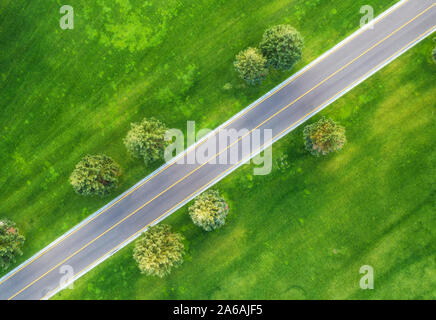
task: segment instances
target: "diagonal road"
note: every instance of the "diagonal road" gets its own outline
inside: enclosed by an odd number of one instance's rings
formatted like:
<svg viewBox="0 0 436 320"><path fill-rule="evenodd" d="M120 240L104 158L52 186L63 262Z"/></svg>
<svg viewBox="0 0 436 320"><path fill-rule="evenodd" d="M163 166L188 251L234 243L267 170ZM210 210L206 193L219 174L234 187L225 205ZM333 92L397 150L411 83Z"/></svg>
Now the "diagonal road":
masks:
<svg viewBox="0 0 436 320"><path fill-rule="evenodd" d="M403 0L376 19L374 28L362 28L309 65L229 120L199 142L143 180L24 263L0 279L0 299L47 299L64 287L62 283L66 266L75 271L75 280L133 240L149 226L157 223L203 191L227 175L260 151L292 130L411 47L436 30L436 0ZM247 130L237 138L218 145L215 149L206 154L205 150L224 129ZM187 159L201 151L208 160L202 163L186 164L176 163ZM243 147L245 142L249 141L257 130L260 135L262 144L250 150ZM228 159L232 155L238 156L238 161L226 164L215 159ZM264 140L266 129L272 130L272 138Z"/></svg>

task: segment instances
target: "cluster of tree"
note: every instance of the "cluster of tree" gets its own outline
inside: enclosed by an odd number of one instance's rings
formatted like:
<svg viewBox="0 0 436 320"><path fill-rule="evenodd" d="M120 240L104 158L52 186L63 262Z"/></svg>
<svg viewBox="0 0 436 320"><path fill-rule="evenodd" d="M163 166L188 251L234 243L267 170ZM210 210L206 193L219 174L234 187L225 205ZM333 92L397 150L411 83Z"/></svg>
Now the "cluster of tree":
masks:
<svg viewBox="0 0 436 320"><path fill-rule="evenodd" d="M208 190L198 196L193 205L189 207L189 213L192 220L194 224L202 228L206 231L211 231L217 229L225 224L225 220L227 216L229 211L229 207L224 198L220 195L219 191L215 190Z"/></svg>
<svg viewBox="0 0 436 320"><path fill-rule="evenodd" d="M178 266L183 262L184 248L182 234L171 232L170 226L164 224L160 224L148 229L136 242L133 254L133 258L135 259L141 272L148 275L163 277L169 274L173 268ZM218 191L214 190L208 190L200 195L189 209L189 213L194 223L195 224L207 231L212 231L224 225L226 217L229 211L228 205Z"/></svg>
<svg viewBox="0 0 436 320"><path fill-rule="evenodd" d="M149 228L137 241L136 240L133 256L137 263L141 273L154 276L163 277L169 274L173 268L179 266L183 261L184 250L183 237L181 234L171 232L170 226L164 224L160 224Z"/></svg>
<svg viewBox="0 0 436 320"><path fill-rule="evenodd" d="M266 30L261 41L258 48L250 47L240 52L236 57L234 64L236 70L239 74L241 78L250 84L256 84L261 82L266 76L268 72L268 67L272 67L278 70L288 70L292 68L296 62L300 60L302 56L303 40L300 34L296 29L289 25L277 25Z"/></svg>
<svg viewBox="0 0 436 320"><path fill-rule="evenodd" d="M23 246L25 239L20 233L14 222L7 219L0 219L0 270L6 270L10 265L16 261L16 256L20 255L22 254L21 247Z"/></svg>
<svg viewBox="0 0 436 320"><path fill-rule="evenodd" d="M332 120L324 117L318 121L312 124L306 126L303 131L304 140L306 149L314 155L318 156L321 155L325 155L331 152L336 151L342 149L346 141L345 128L341 126Z"/></svg>
<svg viewBox="0 0 436 320"><path fill-rule="evenodd" d="M110 193L117 186L119 177L121 172L120 166L109 156L102 154L96 155L86 155L76 166L70 177L70 182L76 192L81 195L98 196L104 196ZM142 158L146 165L163 158L164 148L170 143L165 140L165 133L167 129L163 123L153 118L148 119L144 118L140 123L131 123L131 129L124 140L124 143L129 153L136 158Z"/></svg>
<svg viewBox="0 0 436 320"><path fill-rule="evenodd" d="M169 225L158 225L149 229L137 240L133 255L142 273L163 277L170 273L172 269L182 263L184 251L183 238L180 234L171 232ZM70 177L70 182L76 192L81 195L91 195L105 196L117 186L121 170L119 165L111 158L103 154L97 155L86 155L76 166ZM142 158L147 165L163 158L165 147L170 143L165 140L166 125L154 118L144 119L139 123L132 123L131 128L123 141L129 153L136 158ZM12 258L19 250L18 241L24 241L24 238L18 237L18 233L14 233L16 229L10 226L10 222L6 221L0 223L7 230L13 230L14 232L3 232L0 228L0 259L1 267L8 265ZM225 216L218 219L213 228L223 225ZM11 242L8 248L4 247L2 243L6 243L6 235ZM211 214L221 216L223 212L215 212L216 208ZM16 237L15 243L12 240L12 236Z"/></svg>

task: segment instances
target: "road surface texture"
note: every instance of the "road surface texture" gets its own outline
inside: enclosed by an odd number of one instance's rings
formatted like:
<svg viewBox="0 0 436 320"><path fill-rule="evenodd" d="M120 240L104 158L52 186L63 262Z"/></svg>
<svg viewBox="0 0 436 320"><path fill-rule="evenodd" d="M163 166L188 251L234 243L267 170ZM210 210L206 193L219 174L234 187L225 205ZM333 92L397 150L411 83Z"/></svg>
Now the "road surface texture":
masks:
<svg viewBox="0 0 436 320"><path fill-rule="evenodd" d="M286 134L431 33L436 30L436 0L404 0L377 18L372 29L367 26L359 30L295 75L243 110L195 145L189 148L175 160L185 160L200 152L210 161L202 163L182 164L171 161L143 180L36 255L0 279L0 299L47 299L67 285L66 278L74 272L74 277L70 280L76 279L133 240L151 225L157 223L248 160L257 152ZM204 150L225 129L235 129L242 134L239 138L222 143L208 153ZM261 137L261 145L248 150L242 146L256 131ZM266 128L272 130L272 139L263 140ZM231 156L237 157L238 161L224 163Z"/></svg>

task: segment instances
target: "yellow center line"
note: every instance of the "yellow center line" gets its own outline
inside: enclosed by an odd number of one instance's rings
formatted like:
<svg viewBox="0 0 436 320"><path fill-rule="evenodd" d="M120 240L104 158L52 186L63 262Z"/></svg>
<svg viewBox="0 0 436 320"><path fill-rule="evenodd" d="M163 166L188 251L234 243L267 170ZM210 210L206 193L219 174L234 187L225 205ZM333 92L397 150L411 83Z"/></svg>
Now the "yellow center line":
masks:
<svg viewBox="0 0 436 320"><path fill-rule="evenodd" d="M255 108L263 102L271 97L275 94L295 81L301 76L310 70L338 50L355 38L368 30L369 29L364 29L362 32L358 32L349 38L345 39L343 43L325 56L317 61L295 77L289 82L280 87L252 106L221 128L215 131L212 136L208 137L193 148L175 157L172 163L144 181L136 187L124 195L119 199L103 210L95 216L63 238L62 240L46 250L42 252L33 259L22 266L0 282L0 285L7 280L33 262L40 258L40 257L54 248L81 229L114 206L126 197L131 194L164 171L174 165L182 156L186 156L193 151L199 146L214 136L216 136L219 132L227 127ZM375 22L378 23L380 22L410 0L405 0L402 4L391 11L381 19Z"/></svg>
<svg viewBox="0 0 436 320"><path fill-rule="evenodd" d="M264 121L246 134L241 137L236 141L228 146L220 152L212 157L206 162L176 182L156 196L152 199L147 202L130 214L118 222L94 239L78 250L68 257L63 260L55 266L32 282L15 294L9 298L9 300L13 298L32 285L36 282L59 266L66 261L75 255L80 252L111 230L146 206L149 203L190 175L198 170L205 165L211 160L216 157L249 134L256 129L283 111L319 86L323 83L342 70L351 64L359 58L374 48L397 32L413 21L436 5L435 3L413 18L401 26L384 38L368 49L363 53L345 65L304 94L277 112Z"/></svg>
<svg viewBox="0 0 436 320"><path fill-rule="evenodd" d="M335 94L330 98L326 100L316 108L299 119L283 130L261 146L244 158L239 161L235 164L201 187L197 189L192 193L188 196L158 217L122 242L108 251L103 255L81 270L78 274L79 274L107 255L115 250L143 231L152 224L164 216L185 201L205 187L210 184L217 180L229 171L236 167L242 162L246 161L251 158L251 156L257 152L265 146L275 140L275 139L294 126L300 121L318 110L336 96L342 93L357 83L386 62L409 46L411 44L435 27L431 27L431 28L413 40L396 52L373 68L362 76L340 91ZM60 285L45 295L41 300L42 300L52 292L57 291L60 287Z"/></svg>

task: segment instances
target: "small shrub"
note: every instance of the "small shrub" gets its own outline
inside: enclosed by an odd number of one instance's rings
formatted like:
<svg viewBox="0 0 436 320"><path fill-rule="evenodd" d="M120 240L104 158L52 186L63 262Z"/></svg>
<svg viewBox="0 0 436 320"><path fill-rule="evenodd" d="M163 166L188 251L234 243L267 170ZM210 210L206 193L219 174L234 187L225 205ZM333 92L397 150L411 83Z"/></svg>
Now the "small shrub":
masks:
<svg viewBox="0 0 436 320"><path fill-rule="evenodd" d="M11 264L15 263L17 255L22 255L21 249L24 243L25 239L20 233L14 222L7 219L0 219L0 270L6 270Z"/></svg>
<svg viewBox="0 0 436 320"><path fill-rule="evenodd" d="M248 83L252 85L260 83L265 77L267 72L266 65L266 59L262 54L259 49L250 47L245 50L240 52L236 57L236 61L234 62L235 70L239 73L240 77Z"/></svg>
<svg viewBox="0 0 436 320"><path fill-rule="evenodd" d="M328 154L328 153L342 149L346 141L345 128L341 126L332 120L324 117L317 122L316 122L305 127L303 132L306 149L314 155L318 156Z"/></svg>
<svg viewBox="0 0 436 320"><path fill-rule="evenodd" d="M180 234L171 232L170 226L160 224L148 229L136 242L133 254L133 256L137 263L141 273L157 276L162 278L170 273L173 268L179 265L183 262L184 247L183 238Z"/></svg>
<svg viewBox="0 0 436 320"><path fill-rule="evenodd" d="M227 83L223 86L223 90L228 91L232 89L233 87L231 83Z"/></svg>
<svg viewBox="0 0 436 320"><path fill-rule="evenodd" d="M265 31L263 38L259 46L263 54L267 59L268 65L280 70L288 70L292 68L296 62L300 60L302 56L303 40L300 34L296 29L289 25L277 25Z"/></svg>
<svg viewBox="0 0 436 320"><path fill-rule="evenodd" d="M160 121L153 118L144 119L139 123L131 123L131 129L124 140L124 143L129 153L136 158L143 158L145 165L163 158L165 146L166 148L170 142L165 140L165 132L167 131L167 127Z"/></svg>
<svg viewBox="0 0 436 320"><path fill-rule="evenodd" d="M103 154L99 155L86 155L76 166L70 177L70 182L76 193L83 195L92 195L104 196L110 193L110 191L116 187L118 182L118 177L120 174L120 167L113 159Z"/></svg>
<svg viewBox="0 0 436 320"><path fill-rule="evenodd" d="M217 229L225 224L225 220L228 214L229 210L228 206L224 198L220 196L219 192L215 190L208 190L198 196L193 205L189 207L189 213L194 224L202 228L207 231L211 231Z"/></svg>

